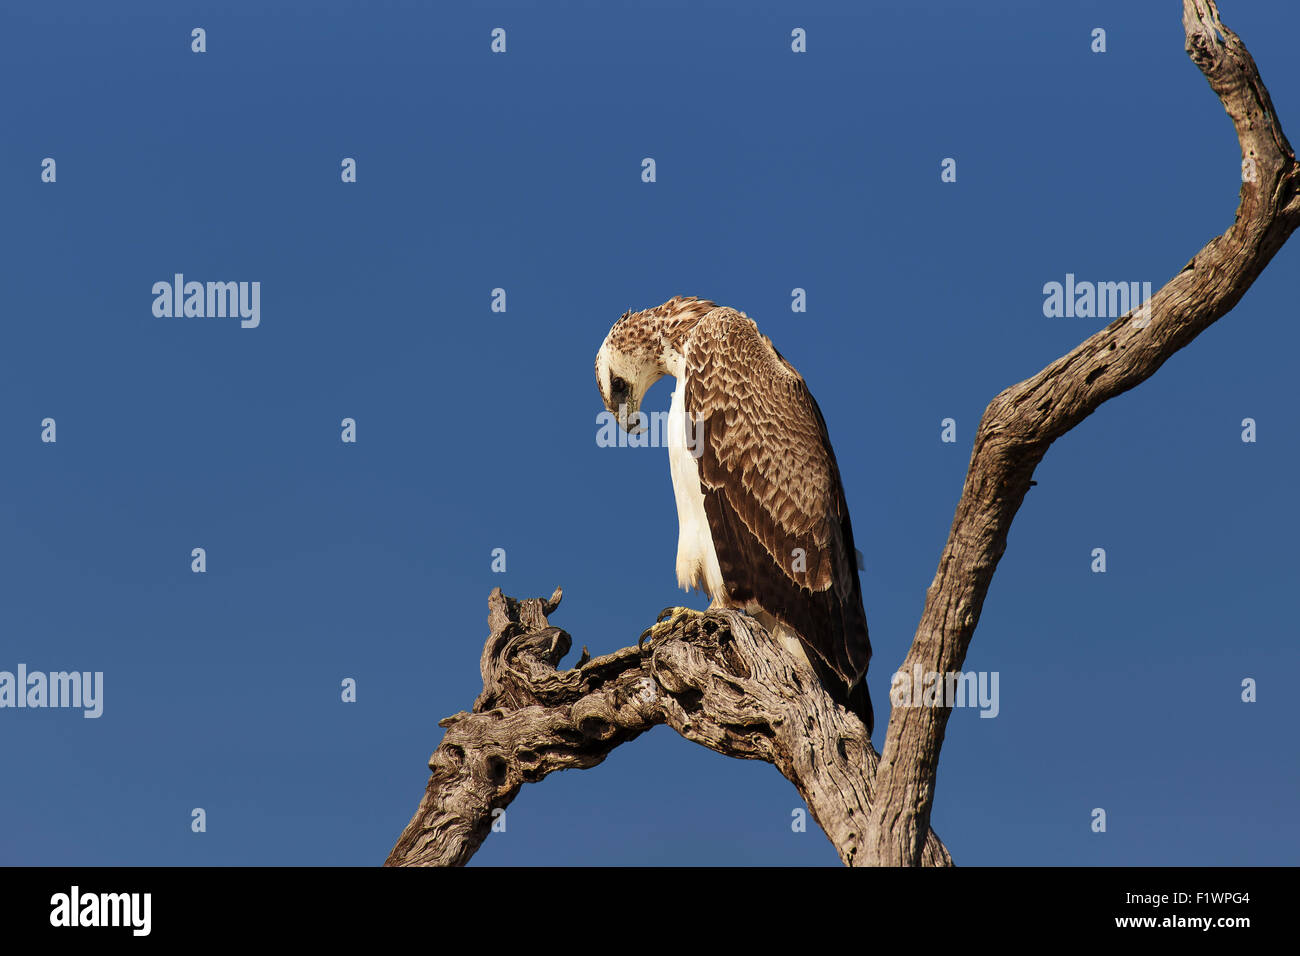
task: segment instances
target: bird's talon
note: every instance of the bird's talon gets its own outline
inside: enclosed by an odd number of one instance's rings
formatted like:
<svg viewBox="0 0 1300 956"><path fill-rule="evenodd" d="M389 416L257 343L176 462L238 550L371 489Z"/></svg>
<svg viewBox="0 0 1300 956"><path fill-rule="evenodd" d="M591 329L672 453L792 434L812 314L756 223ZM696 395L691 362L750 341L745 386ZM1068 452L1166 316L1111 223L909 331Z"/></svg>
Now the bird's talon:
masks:
<svg viewBox="0 0 1300 956"><path fill-rule="evenodd" d="M703 614L690 608L678 607L670 607L665 609L658 615L656 624L645 630L638 639L638 649L644 649L645 642L668 634L681 625L684 620L703 618Z"/></svg>

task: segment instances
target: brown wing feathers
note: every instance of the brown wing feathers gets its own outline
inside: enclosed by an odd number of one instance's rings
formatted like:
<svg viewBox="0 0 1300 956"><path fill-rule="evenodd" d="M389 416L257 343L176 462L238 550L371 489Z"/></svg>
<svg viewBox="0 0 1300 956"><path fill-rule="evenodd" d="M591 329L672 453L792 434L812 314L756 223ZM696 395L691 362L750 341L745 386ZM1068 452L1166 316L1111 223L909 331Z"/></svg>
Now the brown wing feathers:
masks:
<svg viewBox="0 0 1300 956"><path fill-rule="evenodd" d="M822 414L802 379L759 332L752 321L731 309L712 309L691 334L687 356L685 399L687 413L703 417L703 452L698 462L706 511L724 583L733 606L757 605L790 626L843 683L838 698L845 704L847 689L865 673L871 653L848 511ZM855 694L858 710L870 729L870 706L863 683Z"/></svg>

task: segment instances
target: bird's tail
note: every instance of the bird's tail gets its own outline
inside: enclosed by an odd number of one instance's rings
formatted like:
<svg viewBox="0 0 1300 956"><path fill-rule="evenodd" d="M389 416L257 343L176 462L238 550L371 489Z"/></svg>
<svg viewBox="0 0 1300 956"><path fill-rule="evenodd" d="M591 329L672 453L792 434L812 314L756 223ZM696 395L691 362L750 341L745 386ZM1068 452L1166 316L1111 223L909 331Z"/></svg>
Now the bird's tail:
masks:
<svg viewBox="0 0 1300 956"><path fill-rule="evenodd" d="M849 710L856 714L863 723L869 736L874 732L874 713L865 674L864 674L853 687L846 690L846 697L843 703Z"/></svg>
<svg viewBox="0 0 1300 956"><path fill-rule="evenodd" d="M809 651L807 656L828 694L839 704L854 713L863 723L869 736L874 732L874 715L865 674L851 687L847 685L844 679L820 659L816 653Z"/></svg>
<svg viewBox="0 0 1300 956"><path fill-rule="evenodd" d="M827 693L839 704L852 712L861 720L870 736L874 729L874 716L865 673L851 686L847 685L844 678L826 663L814 649L805 643L798 633L765 612L757 612L755 616L791 653L800 654L809 662Z"/></svg>

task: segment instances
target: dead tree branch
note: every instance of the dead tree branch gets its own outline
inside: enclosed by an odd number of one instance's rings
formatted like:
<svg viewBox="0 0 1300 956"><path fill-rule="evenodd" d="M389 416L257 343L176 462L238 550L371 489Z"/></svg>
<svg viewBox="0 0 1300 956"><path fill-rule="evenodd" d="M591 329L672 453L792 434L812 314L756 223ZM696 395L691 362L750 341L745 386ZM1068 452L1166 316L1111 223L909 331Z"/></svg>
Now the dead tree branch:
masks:
<svg viewBox="0 0 1300 956"><path fill-rule="evenodd" d="M1237 219L1227 232L1209 242L1140 310L1130 311L1036 375L996 395L981 418L961 499L911 648L901 670L945 674L961 670L991 580L1036 467L1052 443L1107 401L1147 380L1171 356L1234 307L1300 222L1300 171L1254 63L1240 39L1223 25L1212 0L1183 0L1186 48L1233 120L1244 160ZM921 858L922 838L928 831L939 754L950 709L912 706L892 711L875 783L867 850L873 864L914 866Z"/></svg>
<svg viewBox="0 0 1300 956"><path fill-rule="evenodd" d="M572 644L568 634L547 622L561 596L517 602L494 589L489 599L489 636L480 661L484 687L471 713L459 713L440 722L447 734L429 762L432 775L419 808L395 846L385 865L463 865L491 831L495 811L507 807L522 787L558 770L594 767L616 747L658 724L667 724L684 737L727 756L771 762L794 784L847 865L858 861L870 795L870 780L878 758L859 719L830 699L807 664L788 655L750 616L730 611L712 612L674 624L643 646L631 646L606 656L582 659L572 671L555 669ZM932 833L923 858L928 865L950 865L951 859Z"/></svg>

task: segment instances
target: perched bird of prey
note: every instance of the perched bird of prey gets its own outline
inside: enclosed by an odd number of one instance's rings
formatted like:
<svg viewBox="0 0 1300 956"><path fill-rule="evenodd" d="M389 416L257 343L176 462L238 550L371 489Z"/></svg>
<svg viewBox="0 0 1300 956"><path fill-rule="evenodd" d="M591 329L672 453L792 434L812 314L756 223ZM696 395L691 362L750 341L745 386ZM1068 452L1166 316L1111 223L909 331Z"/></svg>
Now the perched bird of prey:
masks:
<svg viewBox="0 0 1300 956"><path fill-rule="evenodd" d="M831 695L859 715L870 734L874 724L865 677L871 653L850 519L838 469L821 411L799 374L744 313L693 297L676 297L653 309L625 313L613 326L596 356L595 371L603 402L624 430L636 433L644 428L640 404L650 386L667 373L676 379L668 421L667 443L679 524L676 570L679 586L701 588L717 607L747 610L792 652L807 659ZM674 608L674 617L695 612Z"/></svg>

